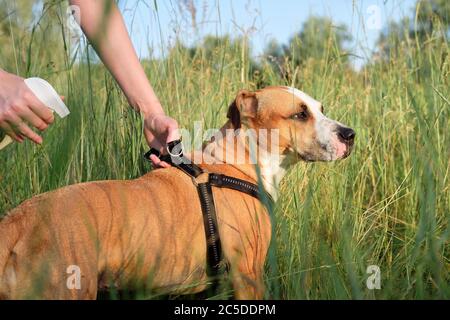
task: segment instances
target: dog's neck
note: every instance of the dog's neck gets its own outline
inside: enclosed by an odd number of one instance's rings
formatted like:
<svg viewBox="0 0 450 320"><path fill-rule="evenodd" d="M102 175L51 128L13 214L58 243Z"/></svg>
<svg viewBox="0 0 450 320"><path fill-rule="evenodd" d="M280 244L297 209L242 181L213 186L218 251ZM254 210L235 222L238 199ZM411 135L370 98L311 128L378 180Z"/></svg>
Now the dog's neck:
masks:
<svg viewBox="0 0 450 320"><path fill-rule="evenodd" d="M250 152L249 143L246 143L246 136L248 142L248 136L245 128L241 128L238 134L230 134L233 132L231 123L227 123L224 127L221 128L219 138L215 137L208 143L204 146L204 157L208 158L208 162L224 163L232 166L257 182L258 178L257 168L259 168L262 182L265 189L276 201L278 197L279 184L285 175L290 165L293 163L289 157L285 155L273 154L269 152L264 148L259 145L256 140L254 145L259 152ZM237 153L237 149L244 150L244 155ZM251 158L251 154L257 154L257 159Z"/></svg>

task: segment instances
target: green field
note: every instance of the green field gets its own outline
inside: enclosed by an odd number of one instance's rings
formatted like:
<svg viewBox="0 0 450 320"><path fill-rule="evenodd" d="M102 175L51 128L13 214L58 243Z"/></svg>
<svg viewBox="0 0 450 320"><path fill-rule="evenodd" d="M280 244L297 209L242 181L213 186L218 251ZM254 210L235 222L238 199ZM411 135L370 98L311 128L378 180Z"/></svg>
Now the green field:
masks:
<svg viewBox="0 0 450 320"><path fill-rule="evenodd" d="M287 85L299 88L324 103L327 115L352 127L357 133L354 151L348 159L334 163L299 163L282 182L281 196L272 215L275 232L266 267L267 297L286 299L450 299L450 77L450 61L448 41L435 33L423 36L416 33L400 41L393 41L388 58L375 59L357 72L349 67L332 37L326 44L325 49L298 66L293 56L287 58L284 74L266 60L253 62L243 39L218 41L212 49L202 46L189 50L177 45L165 58L143 61L147 74L167 113L178 121L181 127L192 129L194 121L202 121L204 128L218 128L226 121L226 110L240 88L255 89L268 85ZM88 57L93 52L84 50L82 59L73 61L68 52L68 40L64 36L65 25L57 21L65 12L60 1L54 1L44 20L60 27L46 33L39 29L1 36L0 67L25 77L38 76L47 79L64 96L72 114L66 119L57 121L44 135L44 144L38 147L29 142L13 145L0 152L0 216L32 196L70 184L95 180L136 178L149 171L151 167L142 160L142 154L148 149L143 136L141 118L130 109L119 88L103 66ZM366 287L367 269L372 264L381 268L381 290L370 290ZM51 36L51 47L42 40Z"/></svg>

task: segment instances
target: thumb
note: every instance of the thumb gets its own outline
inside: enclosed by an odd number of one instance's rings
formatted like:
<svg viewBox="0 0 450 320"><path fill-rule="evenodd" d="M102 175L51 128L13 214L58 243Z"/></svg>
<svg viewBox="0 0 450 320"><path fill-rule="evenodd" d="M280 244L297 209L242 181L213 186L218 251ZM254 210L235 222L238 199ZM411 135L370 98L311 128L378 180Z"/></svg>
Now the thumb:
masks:
<svg viewBox="0 0 450 320"><path fill-rule="evenodd" d="M161 152L163 152L164 146L158 140L151 131L146 128L144 128L144 133L146 141L149 146L156 149Z"/></svg>

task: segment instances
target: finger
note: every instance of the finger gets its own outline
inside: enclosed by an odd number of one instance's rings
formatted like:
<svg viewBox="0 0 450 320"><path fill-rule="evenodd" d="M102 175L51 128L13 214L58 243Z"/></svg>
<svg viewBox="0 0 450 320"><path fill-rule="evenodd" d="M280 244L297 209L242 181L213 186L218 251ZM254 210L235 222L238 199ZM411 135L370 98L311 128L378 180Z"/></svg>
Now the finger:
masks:
<svg viewBox="0 0 450 320"><path fill-rule="evenodd" d="M151 155L150 158L151 162L152 160L152 165L156 168L167 168L171 167L170 165L165 162L160 160L156 155Z"/></svg>
<svg viewBox="0 0 450 320"><path fill-rule="evenodd" d="M0 127L2 130L3 131L14 140L20 143L21 143L25 140L24 139L20 134L16 134L12 128L9 124L5 122L0 125Z"/></svg>
<svg viewBox="0 0 450 320"><path fill-rule="evenodd" d="M25 120L40 131L44 131L48 127L48 123L45 122L39 117L30 109L29 108L25 108L19 115L23 119Z"/></svg>
<svg viewBox="0 0 450 320"><path fill-rule="evenodd" d="M161 162L159 158L156 155L152 154L151 156L150 154L150 159L153 165L157 165Z"/></svg>
<svg viewBox="0 0 450 320"><path fill-rule="evenodd" d="M171 165L163 161L160 162L160 167L165 168L170 168L171 166Z"/></svg>
<svg viewBox="0 0 450 320"><path fill-rule="evenodd" d="M32 93L28 96L28 105L31 110L32 111L40 118L46 123L49 124L53 123L54 119L54 116L52 110L47 107Z"/></svg>
<svg viewBox="0 0 450 320"><path fill-rule="evenodd" d="M61 95L60 97L62 101L65 101L65 96L63 96Z"/></svg>
<svg viewBox="0 0 450 320"><path fill-rule="evenodd" d="M38 144L41 144L43 140L42 141L42 137L37 134L32 130L29 128L27 124L20 119L13 119L13 121L8 122L16 134L17 135L21 135L26 137Z"/></svg>
<svg viewBox="0 0 450 320"><path fill-rule="evenodd" d="M155 155L151 155L150 158L150 159L152 163L153 167L158 168L156 167L160 167L161 162L159 158Z"/></svg>
<svg viewBox="0 0 450 320"><path fill-rule="evenodd" d="M165 148L163 146L154 136L149 130L145 129L144 132L148 145L153 148L157 150L162 154L163 154Z"/></svg>
<svg viewBox="0 0 450 320"><path fill-rule="evenodd" d="M22 122L21 124L20 122L18 129L20 134L21 134L27 137L34 142L38 144L42 144L43 140L42 137L37 134L24 122Z"/></svg>
<svg viewBox="0 0 450 320"><path fill-rule="evenodd" d="M156 150L162 155L167 153L165 148L156 140L152 140L150 144L149 142L149 146ZM159 159L158 156L157 158Z"/></svg>

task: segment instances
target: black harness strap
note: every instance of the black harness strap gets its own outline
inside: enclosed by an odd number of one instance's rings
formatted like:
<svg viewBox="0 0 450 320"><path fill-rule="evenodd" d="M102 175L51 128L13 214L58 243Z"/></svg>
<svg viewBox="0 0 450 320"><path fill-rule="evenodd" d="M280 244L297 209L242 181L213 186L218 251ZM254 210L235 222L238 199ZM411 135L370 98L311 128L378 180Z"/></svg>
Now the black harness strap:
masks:
<svg viewBox="0 0 450 320"><path fill-rule="evenodd" d="M197 190L199 195L203 216L207 247L207 260L208 264L207 273L209 277L216 277L227 272L228 266L224 260L220 238L214 200L212 193L212 189L210 184L206 182L207 183L201 183L197 185Z"/></svg>
<svg viewBox="0 0 450 320"><path fill-rule="evenodd" d="M207 274L212 282L210 289L213 293L217 293L220 277L228 272L228 264L223 255L213 194L212 191L212 186L222 188L226 188L245 193L253 197L261 200L259 187L252 183L236 178L220 174L206 172L202 169L183 156L181 145L181 141L178 140L168 144L168 151L170 155L161 155L158 151L153 148L143 156L149 161L151 155L156 155L160 160L164 161L181 170L191 177L194 184L196 186L200 201L203 217L207 248ZM266 193L267 200L273 201L270 195ZM173 152L178 149L177 155Z"/></svg>
<svg viewBox="0 0 450 320"><path fill-rule="evenodd" d="M227 188L242 192L250 195L260 200L260 192L258 186L254 184L247 182L247 181L232 177L221 174L210 173L209 177L209 181L211 185L216 187L223 188ZM268 193L267 196L271 196Z"/></svg>

